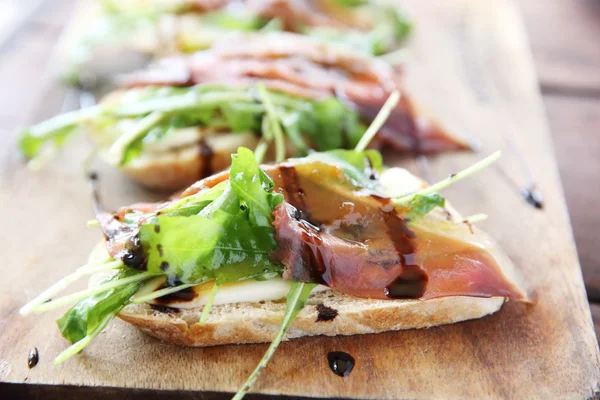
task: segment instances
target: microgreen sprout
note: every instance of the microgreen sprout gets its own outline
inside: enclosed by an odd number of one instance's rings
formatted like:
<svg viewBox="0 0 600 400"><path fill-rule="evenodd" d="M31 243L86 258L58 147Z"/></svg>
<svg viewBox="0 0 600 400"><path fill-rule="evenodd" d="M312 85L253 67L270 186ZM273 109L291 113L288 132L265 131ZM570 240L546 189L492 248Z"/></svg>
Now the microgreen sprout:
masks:
<svg viewBox="0 0 600 400"><path fill-rule="evenodd" d="M95 264L88 264L79 268L73 273L65 277L40 294L20 309L20 314L24 316L32 313L39 312L38 309L41 305L46 304L48 300L65 289L70 285L81 278L87 276L97 273L113 270L119 268L123 265L121 261L111 261Z"/></svg>
<svg viewBox="0 0 600 400"><path fill-rule="evenodd" d="M219 287L219 284L215 281L205 304L199 321L199 325L202 326L204 325L207 319L215 297Z"/></svg>
<svg viewBox="0 0 600 400"><path fill-rule="evenodd" d="M240 390L235 395L231 400L241 400L256 381L272 357L298 313L303 309L307 301L311 291L317 286L316 284L293 281L292 286L287 296L286 309L282 322L276 335L263 357L255 369L248 378Z"/></svg>
<svg viewBox="0 0 600 400"><path fill-rule="evenodd" d="M32 313L42 313L73 303L90 296L107 291L111 289L126 285L130 283L138 282L152 278L154 276L149 273L141 273L136 275L121 279L84 290L38 305L29 311Z"/></svg>
<svg viewBox="0 0 600 400"><path fill-rule="evenodd" d="M387 119L392 111L396 106L400 98L400 94L398 91L394 91L388 98L383 106L356 146L355 147L355 151L362 151L366 149L369 144L384 124Z"/></svg>
<svg viewBox="0 0 600 400"><path fill-rule="evenodd" d="M164 117L164 114L160 112L153 112L142 119L130 130L124 134L118 137L118 139L113 143L108 152L110 156L118 165L122 165L125 160L125 156L127 149L149 132L154 127L159 124Z"/></svg>
<svg viewBox="0 0 600 400"><path fill-rule="evenodd" d="M276 162L281 162L286 158L285 143L285 138L277 111L264 84L258 84L258 92L265 107L266 111L266 116L268 123L268 129L272 132L275 145L275 150L276 154L275 159Z"/></svg>
<svg viewBox="0 0 600 400"><path fill-rule="evenodd" d="M394 199L394 202L398 205L406 205L417 196L426 196L435 193L479 171L485 168L498 160L502 153L498 151L473 165L455 174L450 175L449 177L439 182L417 192Z"/></svg>

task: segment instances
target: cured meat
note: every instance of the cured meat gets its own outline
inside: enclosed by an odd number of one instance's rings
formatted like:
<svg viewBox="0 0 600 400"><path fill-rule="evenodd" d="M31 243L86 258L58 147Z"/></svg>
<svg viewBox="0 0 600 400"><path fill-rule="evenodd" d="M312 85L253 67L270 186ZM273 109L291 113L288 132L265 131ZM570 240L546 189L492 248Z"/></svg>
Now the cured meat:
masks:
<svg viewBox="0 0 600 400"><path fill-rule="evenodd" d="M428 224L408 224L389 198L382 194L354 190L349 182L334 185L330 182L340 182L341 171L335 166L313 163L309 165L283 166L270 173L277 185L283 188L287 203L278 207L274 212L276 232L279 248L275 256L287 267L283 278L322 283L340 292L363 298L384 299L427 299L457 295L481 297L499 296L523 300L528 298L528 294L509 279L491 253L483 246L452 235L452 230L443 231L427 230ZM513 268L509 260L503 260L505 268Z"/></svg>
<svg viewBox="0 0 600 400"><path fill-rule="evenodd" d="M398 78L392 68L382 61L315 40L309 37L288 33L261 34L232 35L216 44L209 50L197 53L192 56L166 59L147 70L129 75L124 81L127 86L167 85L174 86L189 86L197 84L216 84L231 87L251 87L259 82L272 89L303 98L318 99L335 96L356 110L367 124L371 122L393 90L399 90L402 95L400 101L381 130L376 141L378 146L391 145L393 149L423 153L464 149L470 146L446 132L436 121L418 112L411 99L399 86Z"/></svg>

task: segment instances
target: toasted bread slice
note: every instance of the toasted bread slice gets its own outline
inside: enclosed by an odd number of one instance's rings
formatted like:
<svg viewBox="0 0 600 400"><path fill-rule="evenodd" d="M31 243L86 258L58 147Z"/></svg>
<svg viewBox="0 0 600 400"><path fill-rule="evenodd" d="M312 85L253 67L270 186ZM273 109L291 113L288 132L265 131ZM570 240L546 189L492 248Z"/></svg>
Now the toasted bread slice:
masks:
<svg viewBox="0 0 600 400"><path fill-rule="evenodd" d="M297 317L287 334L286 339L317 335L325 335L329 336L365 334L396 330L425 328L479 318L498 311L504 302L503 297L479 298L462 296L441 298L423 301L419 300L377 300L361 299L328 290L314 293L310 298L308 304ZM284 316L285 308L285 299L277 302L243 303L216 305L212 307L206 323L201 327L198 323L203 308L183 309L159 308L146 304L129 305L118 315L121 319L139 328L146 333L163 341L189 346L209 346L227 344L271 342L274 337Z"/></svg>
<svg viewBox="0 0 600 400"><path fill-rule="evenodd" d="M140 184L151 189L165 191L173 191L187 187L198 180L228 168L231 163L231 154L236 152L239 147L255 148L258 143L258 138L250 133L222 133L210 134L201 128L189 128L197 137L194 143L189 143L179 147L170 148L166 146L156 151L146 151L138 158L131 161L122 168L125 174Z"/></svg>

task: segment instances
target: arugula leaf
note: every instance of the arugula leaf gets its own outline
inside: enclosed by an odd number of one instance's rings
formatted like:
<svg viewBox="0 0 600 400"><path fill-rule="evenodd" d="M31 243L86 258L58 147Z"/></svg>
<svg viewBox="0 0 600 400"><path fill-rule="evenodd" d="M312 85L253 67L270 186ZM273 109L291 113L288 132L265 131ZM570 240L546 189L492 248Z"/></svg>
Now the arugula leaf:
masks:
<svg viewBox="0 0 600 400"><path fill-rule="evenodd" d="M364 151L344 150L340 149L323 152L316 152L312 153L300 160L315 161L319 161L328 164L335 165L341 168L348 177L354 182L355 186L374 189L379 185L378 181L371 179L370 174L374 172L380 172L383 166L382 156L378 151L369 149Z"/></svg>
<svg viewBox="0 0 600 400"><path fill-rule="evenodd" d="M445 198L436 193L427 195L415 195L408 204L409 211L405 216L412 222L416 221L428 213L436 207L445 207Z"/></svg>
<svg viewBox="0 0 600 400"><path fill-rule="evenodd" d="M163 215L174 216L191 216L199 214L202 210L223 194L228 185L227 181L223 181L207 190L202 191L192 196L185 197L174 203L164 209L160 209ZM133 222L137 223L137 219ZM126 222L128 213L126 215Z"/></svg>
<svg viewBox="0 0 600 400"><path fill-rule="evenodd" d="M102 293L91 296L80 301L63 315L57 322L59 328L63 337L74 344L78 342L94 332L111 320L118 314L125 305L129 304L129 298L138 291L143 282L135 282L112 289ZM107 278L101 283L106 283L138 274L140 272L134 269L125 267L117 271Z"/></svg>
<svg viewBox="0 0 600 400"><path fill-rule="evenodd" d="M28 160L34 159L42 150L45 145L49 143L52 144L55 149L61 149L70 137L75 133L73 127L65 127L55 131L48 135L40 136L32 134L30 129L25 130L21 135L19 139L19 149L23 157Z"/></svg>
<svg viewBox="0 0 600 400"><path fill-rule="evenodd" d="M326 134L318 134L313 136L318 148L323 151L340 148L353 148L358 142L364 133L366 128L360 121L358 115L353 112L349 112L348 108L336 98L332 97L315 102L313 106L314 110L314 119L318 126L319 133L326 132Z"/></svg>
<svg viewBox="0 0 600 400"><path fill-rule="evenodd" d="M74 135L78 132L78 128L85 122L91 118L98 116L100 111L99 107L91 107L85 109L66 113L53 118L26 129L22 132L19 141L19 148L22 155L29 160L33 159L38 156L46 144L52 144L55 149L59 149Z"/></svg>
<svg viewBox="0 0 600 400"><path fill-rule="evenodd" d="M256 381L274 354L277 348L283 339L289 328L301 310L305 307L311 292L318 284L293 281L287 297L286 306L286 310L280 327L275 337L260 362L239 391L235 395L231 400L239 400L243 398L247 392Z"/></svg>
<svg viewBox="0 0 600 400"><path fill-rule="evenodd" d="M270 227L273 219L272 214L274 208L283 202L283 195L272 191L275 185L272 179L260 168L252 151L246 148L239 148L237 154L232 155L232 162L229 181L234 191L239 198L241 205L245 207L249 214L250 220L255 226Z"/></svg>
<svg viewBox="0 0 600 400"><path fill-rule="evenodd" d="M230 178L222 192L213 202L205 206L197 215L183 216L162 215L141 226L139 233L140 240L148 256L148 272L156 274L167 274L170 282L198 283L213 279L220 283L260 277L272 277L282 272L283 267L272 262L269 256L277 247L272 219L273 209L284 200L281 194L272 192L275 183L258 167L254 154L248 149L240 148L237 155L233 157Z"/></svg>
<svg viewBox="0 0 600 400"><path fill-rule="evenodd" d="M264 108L262 105L253 103L227 103L222 106L221 110L232 132L255 132L260 130L261 126L260 119L255 116L260 115L264 112Z"/></svg>

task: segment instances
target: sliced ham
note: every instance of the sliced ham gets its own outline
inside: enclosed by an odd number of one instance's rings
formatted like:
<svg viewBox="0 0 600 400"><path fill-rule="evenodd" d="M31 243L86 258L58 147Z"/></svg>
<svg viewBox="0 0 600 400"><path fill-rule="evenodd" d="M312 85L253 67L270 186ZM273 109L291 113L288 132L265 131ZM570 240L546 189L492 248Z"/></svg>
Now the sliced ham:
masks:
<svg viewBox="0 0 600 400"><path fill-rule="evenodd" d="M375 144L380 147L390 146L395 149L420 153L467 149L467 144L447 133L437 122L418 111L410 97L400 87L396 73L385 62L297 34L276 32L267 34L230 35L217 43L209 50L197 53L192 56L166 59L147 70L132 74L125 78L125 85L130 87L156 85L189 86L196 84L217 84L233 87L251 87L260 81L272 89L304 98L317 99L336 96L359 113L366 123L370 123L394 89L401 91L401 99L377 137Z"/></svg>

